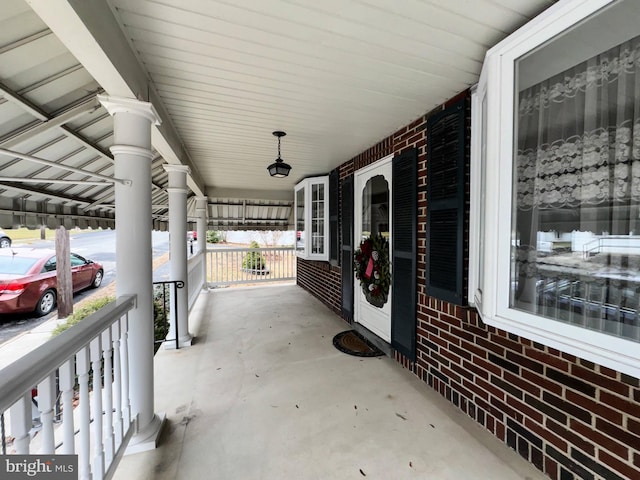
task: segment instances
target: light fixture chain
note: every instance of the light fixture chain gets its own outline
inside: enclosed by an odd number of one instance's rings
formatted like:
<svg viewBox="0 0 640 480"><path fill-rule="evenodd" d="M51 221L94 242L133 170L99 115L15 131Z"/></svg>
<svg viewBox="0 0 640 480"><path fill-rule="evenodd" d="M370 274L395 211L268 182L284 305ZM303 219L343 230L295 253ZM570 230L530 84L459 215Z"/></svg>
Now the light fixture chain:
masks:
<svg viewBox="0 0 640 480"><path fill-rule="evenodd" d="M271 133L278 138L278 155L274 163L271 164L267 169L271 177L282 178L287 177L291 168L291 166L283 161L281 157L281 138L287 134L283 131L275 131Z"/></svg>

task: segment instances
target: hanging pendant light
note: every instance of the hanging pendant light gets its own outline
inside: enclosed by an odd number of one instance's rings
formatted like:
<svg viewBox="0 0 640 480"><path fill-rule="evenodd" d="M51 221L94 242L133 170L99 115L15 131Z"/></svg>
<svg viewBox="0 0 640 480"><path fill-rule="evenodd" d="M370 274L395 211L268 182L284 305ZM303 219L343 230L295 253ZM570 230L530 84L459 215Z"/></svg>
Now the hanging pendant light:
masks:
<svg viewBox="0 0 640 480"><path fill-rule="evenodd" d="M281 178L287 177L292 167L288 164L283 161L281 157L280 148L280 139L287 134L282 131L274 131L273 134L274 136L278 137L278 156L274 163L268 166L267 170L272 177Z"/></svg>

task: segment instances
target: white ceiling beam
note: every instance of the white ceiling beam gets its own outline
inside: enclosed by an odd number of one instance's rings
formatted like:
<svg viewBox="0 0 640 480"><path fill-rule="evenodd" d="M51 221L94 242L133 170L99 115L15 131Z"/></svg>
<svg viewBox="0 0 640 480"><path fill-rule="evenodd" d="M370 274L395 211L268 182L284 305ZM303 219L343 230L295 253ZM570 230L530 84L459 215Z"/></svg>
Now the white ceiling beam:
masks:
<svg viewBox="0 0 640 480"><path fill-rule="evenodd" d="M73 167L26 154L2 148L0 148L0 155L3 155L21 159L45 165L49 167L56 168L93 177L102 179L109 182L118 183L124 185L129 185L132 181L125 179L120 179Z"/></svg>
<svg viewBox="0 0 640 480"><path fill-rule="evenodd" d="M36 118L41 121L45 121L48 119L47 115L38 108L25 100L6 86L0 82L0 92L5 99L17 105L28 113Z"/></svg>
<svg viewBox="0 0 640 480"><path fill-rule="evenodd" d="M114 195L113 189L108 191L108 192L97 199L92 203L85 207L85 210L100 208L103 202L108 199L111 200ZM166 192L164 188L158 184L151 182L152 191L153 189L157 192Z"/></svg>
<svg viewBox="0 0 640 480"><path fill-rule="evenodd" d="M41 38L53 34L49 29L45 29L40 31L21 38L13 42L7 44L0 47L0 55L8 52L14 49L30 43Z"/></svg>
<svg viewBox="0 0 640 480"><path fill-rule="evenodd" d="M114 195L113 191L109 189L108 193L105 194L100 197L92 203L91 203L85 207L85 210L89 210L99 208L103 207L102 206L104 201L108 199L112 199Z"/></svg>
<svg viewBox="0 0 640 480"><path fill-rule="evenodd" d="M53 117L48 117L43 114L37 117L43 122L22 132L0 143L3 148L12 148L41 134L51 129L59 127L75 119L88 113L92 113L98 109L100 105L96 97L92 95L91 97L86 98L76 105ZM18 98L15 102L30 113L35 114L27 103ZM9 89L0 84L0 91L6 95ZM105 155L102 151L101 156Z"/></svg>
<svg viewBox="0 0 640 480"><path fill-rule="evenodd" d="M115 218L111 217L104 217L98 216L84 215L73 213L47 212L22 211L8 210L4 209L0 209L0 214L4 214L13 215L17 214L20 215L24 215L28 217L43 217L66 218L83 219L100 220L104 221L113 222Z"/></svg>
<svg viewBox="0 0 640 480"><path fill-rule="evenodd" d="M34 90L38 89L55 81L63 78L74 73L83 69L82 65L76 64L70 67L56 72L46 77L39 79L37 82L29 84L28 86L20 88L16 93L21 96L23 96L28 93Z"/></svg>
<svg viewBox="0 0 640 480"><path fill-rule="evenodd" d="M170 205L166 204L153 204L151 205L152 209L168 209ZM102 207L113 209L115 209L115 204L103 204Z"/></svg>
<svg viewBox="0 0 640 480"><path fill-rule="evenodd" d="M60 201L81 204L87 204L90 202L85 199L56 194L49 191L43 191L23 186L2 182L0 184L0 188L5 189L9 189L32 195L37 195L46 197L50 199L55 199Z"/></svg>
<svg viewBox="0 0 640 480"><path fill-rule="evenodd" d="M58 184L81 185L106 185L114 182L98 181L76 180L57 179L29 178L22 178L8 177L2 176L0 178L0 182L34 183L47 184Z"/></svg>
<svg viewBox="0 0 640 480"><path fill-rule="evenodd" d="M76 132L63 125L87 113L92 113L100 107L97 97L93 94L89 95L74 105L54 116L49 116L38 107L32 104L4 85L0 83L0 93L7 99L8 99L42 122L42 123L28 126L23 130L17 133L0 144L0 146L7 148L12 148L25 141L52 128L59 128L86 148L91 150L108 161L113 162L113 158L99 147Z"/></svg>
<svg viewBox="0 0 640 480"><path fill-rule="evenodd" d="M191 169L187 180L189 188L197 195L204 195L205 185L203 180L185 148L164 106L124 36L106 0L96 0L89 2L82 0L25 0L109 95L130 98L134 98L152 103L159 115L161 124L152 128L152 144L168 163L187 165Z"/></svg>

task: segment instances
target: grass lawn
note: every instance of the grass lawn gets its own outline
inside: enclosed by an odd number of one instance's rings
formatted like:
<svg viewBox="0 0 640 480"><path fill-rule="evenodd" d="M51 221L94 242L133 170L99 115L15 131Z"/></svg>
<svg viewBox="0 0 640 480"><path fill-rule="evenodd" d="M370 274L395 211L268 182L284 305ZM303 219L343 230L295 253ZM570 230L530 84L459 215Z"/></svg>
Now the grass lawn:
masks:
<svg viewBox="0 0 640 480"><path fill-rule="evenodd" d="M22 227L24 228L12 229L4 229L5 233L12 239L12 243L30 243L41 239L41 233L40 229L29 229ZM48 240L55 240L55 230L47 228L45 231L45 238ZM97 230L89 230L71 229L70 234L88 233Z"/></svg>

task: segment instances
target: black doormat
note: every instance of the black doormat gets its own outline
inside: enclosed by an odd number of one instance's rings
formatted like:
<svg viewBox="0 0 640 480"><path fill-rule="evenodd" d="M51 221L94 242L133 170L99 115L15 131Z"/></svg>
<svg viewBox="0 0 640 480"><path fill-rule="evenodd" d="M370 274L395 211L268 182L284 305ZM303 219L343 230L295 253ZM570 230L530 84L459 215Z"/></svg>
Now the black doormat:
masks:
<svg viewBox="0 0 640 480"><path fill-rule="evenodd" d="M344 353L351 355L363 357L372 357L385 355L384 353L372 344L360 334L353 330L338 333L333 339L333 345L339 350Z"/></svg>

